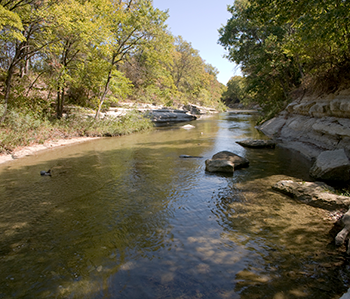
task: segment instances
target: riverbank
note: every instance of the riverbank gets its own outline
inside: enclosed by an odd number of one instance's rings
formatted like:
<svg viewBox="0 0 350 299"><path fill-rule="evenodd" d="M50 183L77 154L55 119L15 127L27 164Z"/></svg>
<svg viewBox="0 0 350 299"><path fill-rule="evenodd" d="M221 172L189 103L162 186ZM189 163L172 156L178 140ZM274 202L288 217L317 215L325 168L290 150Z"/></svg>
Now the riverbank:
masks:
<svg viewBox="0 0 350 299"><path fill-rule="evenodd" d="M9 154L0 154L0 164L18 159L26 156L30 156L42 151L49 150L59 147L64 146L80 143L97 139L102 137L73 137L71 138L62 139L54 140L50 140L46 141L42 144L34 144L30 146L19 147L14 150Z"/></svg>

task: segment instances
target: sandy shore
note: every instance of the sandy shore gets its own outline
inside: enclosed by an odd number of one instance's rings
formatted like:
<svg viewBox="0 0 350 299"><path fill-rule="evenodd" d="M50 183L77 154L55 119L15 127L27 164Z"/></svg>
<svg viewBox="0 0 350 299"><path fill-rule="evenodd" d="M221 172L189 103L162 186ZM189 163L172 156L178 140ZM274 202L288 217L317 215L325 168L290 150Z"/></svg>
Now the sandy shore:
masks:
<svg viewBox="0 0 350 299"><path fill-rule="evenodd" d="M56 141L47 141L43 144L38 144L26 147L16 149L15 151L10 154L0 154L0 164L34 154L40 151L47 150L62 146L74 144L96 139L101 138L99 137L75 137L77 138L64 139L60 139Z"/></svg>

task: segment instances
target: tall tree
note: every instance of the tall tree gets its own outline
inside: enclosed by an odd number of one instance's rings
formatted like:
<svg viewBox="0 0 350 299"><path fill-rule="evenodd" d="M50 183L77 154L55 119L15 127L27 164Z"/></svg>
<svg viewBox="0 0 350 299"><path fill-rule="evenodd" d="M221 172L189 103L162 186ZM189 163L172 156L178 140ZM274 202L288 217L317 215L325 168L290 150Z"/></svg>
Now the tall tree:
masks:
<svg viewBox="0 0 350 299"><path fill-rule="evenodd" d="M130 0L126 1L120 0L118 1L113 1L110 10L109 31L111 34L110 39L100 46L109 64L109 69L106 75L105 85L100 97L95 117L98 118L103 104L109 89L110 84L114 74L120 74L119 69L121 64L138 49L143 45L154 42L154 38L159 30L163 30L167 14L153 7L151 0Z"/></svg>
<svg viewBox="0 0 350 299"><path fill-rule="evenodd" d="M47 39L44 37L47 33L47 27L44 16L49 13L48 4L44 1L16 0L0 1L2 16L1 14L2 24L2 33L1 46L3 53L1 60L1 66L6 76L4 89L3 114L0 118L0 123L4 120L7 112L8 104L10 97L12 80L15 72L22 62L30 60L29 59L43 49L47 44Z"/></svg>

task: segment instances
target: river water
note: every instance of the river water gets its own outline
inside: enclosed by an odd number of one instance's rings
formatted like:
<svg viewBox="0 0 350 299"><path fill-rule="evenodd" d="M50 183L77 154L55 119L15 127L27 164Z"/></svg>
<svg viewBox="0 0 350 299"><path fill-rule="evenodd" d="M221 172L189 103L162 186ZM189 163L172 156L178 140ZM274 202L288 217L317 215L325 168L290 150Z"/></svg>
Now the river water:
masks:
<svg viewBox="0 0 350 299"><path fill-rule="evenodd" d="M309 163L281 149L245 149L235 142L247 138L263 138L254 127L254 115L225 113L192 122L194 129L186 130L179 125L163 128L156 128L150 132L115 138L106 138L44 152L8 163L0 166L0 298L276 298L339 298L347 289L350 277L345 248L336 249L333 244L332 225L325 211L298 203L288 197L271 190L271 185L279 180L292 177L301 180L308 180ZM220 150L229 150L250 160L250 166L228 175L205 173L205 160ZM53 177L41 177L40 170L52 169ZM202 158L182 159L180 155L204 156Z"/></svg>

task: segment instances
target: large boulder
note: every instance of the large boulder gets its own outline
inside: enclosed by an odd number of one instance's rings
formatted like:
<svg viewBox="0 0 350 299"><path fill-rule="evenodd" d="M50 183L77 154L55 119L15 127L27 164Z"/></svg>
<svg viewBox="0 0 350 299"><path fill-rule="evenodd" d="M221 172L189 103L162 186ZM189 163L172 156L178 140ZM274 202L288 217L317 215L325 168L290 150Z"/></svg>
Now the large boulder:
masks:
<svg viewBox="0 0 350 299"><path fill-rule="evenodd" d="M213 172L226 172L233 173L235 169L237 169L250 166L249 165L249 161L247 159L228 151L222 151L212 156L214 157L205 161L206 167L206 171Z"/></svg>
<svg viewBox="0 0 350 299"><path fill-rule="evenodd" d="M320 154L319 155L310 170L310 176L317 179L321 180L330 181L340 181L345 182L350 180L350 163L348 158L343 148L338 150L330 151L325 151Z"/></svg>

